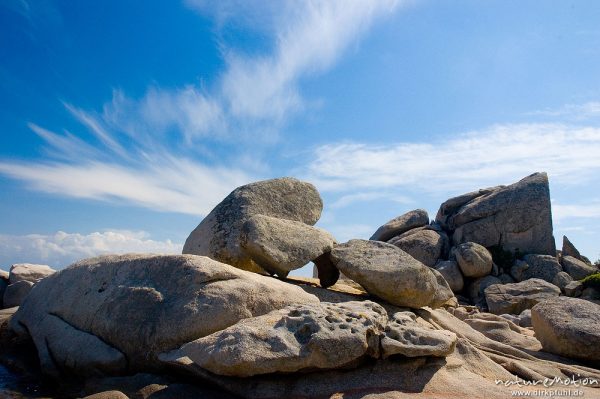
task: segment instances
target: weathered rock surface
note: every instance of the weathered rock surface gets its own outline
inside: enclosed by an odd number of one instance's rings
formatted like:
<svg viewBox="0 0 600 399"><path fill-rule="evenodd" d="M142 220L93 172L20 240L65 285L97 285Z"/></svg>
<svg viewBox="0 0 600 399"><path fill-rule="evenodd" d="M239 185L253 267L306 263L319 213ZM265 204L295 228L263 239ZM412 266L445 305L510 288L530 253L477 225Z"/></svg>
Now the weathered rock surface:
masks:
<svg viewBox="0 0 600 399"><path fill-rule="evenodd" d="M444 278L447 282L451 290L456 293L462 290L464 286L464 279L457 262L453 261L439 261L434 267L437 271L441 273Z"/></svg>
<svg viewBox="0 0 600 399"><path fill-rule="evenodd" d="M563 257L569 256L582 261L584 260L580 253L577 249L567 237L563 235L563 238L562 249L561 253Z"/></svg>
<svg viewBox="0 0 600 399"><path fill-rule="evenodd" d="M21 304L28 295L32 289L35 283L25 280L21 280L7 286L4 292L3 299L2 303L4 308L9 308L22 305Z"/></svg>
<svg viewBox="0 0 600 399"><path fill-rule="evenodd" d="M484 297L484 292L487 287L497 284L501 284L501 280L494 276L489 275L489 276L482 277L474 280L469 284L467 292L471 300L476 304L481 301Z"/></svg>
<svg viewBox="0 0 600 399"><path fill-rule="evenodd" d="M562 256L561 263L565 272L566 272L575 280L580 280L592 274L600 272L598 268L592 265L589 265L582 261L573 257L569 256Z"/></svg>
<svg viewBox="0 0 600 399"><path fill-rule="evenodd" d="M320 195L313 185L293 178L280 178L252 183L237 188L231 193L207 215L186 240L183 250L184 254L202 255L246 270L257 271L262 270L243 249L240 244L242 226L252 215L264 215L314 225L320 217L323 205Z"/></svg>
<svg viewBox="0 0 600 399"><path fill-rule="evenodd" d="M563 271L562 271L558 273L557 273L554 278L552 282L552 284L553 284L560 288L563 293L565 292L565 289L568 284L573 281L573 278L567 273Z"/></svg>
<svg viewBox="0 0 600 399"><path fill-rule="evenodd" d="M28 281L34 283L42 279L51 275L56 272L55 270L46 265L21 263L23 264L15 264L11 266L9 277L9 283L12 284L16 283L20 281Z"/></svg>
<svg viewBox="0 0 600 399"><path fill-rule="evenodd" d="M418 324L416 320L417 316L411 312L397 312L391 317L389 322L385 328L385 333L381 340L382 354L383 358L398 354L409 357L428 356L441 357L445 357L454 351L457 340L456 335L452 332L441 330L428 329Z"/></svg>
<svg viewBox="0 0 600 399"><path fill-rule="evenodd" d="M390 244L378 241L352 240L346 243L338 245L331 250L331 258L336 267L344 274L364 287L367 292L387 301L391 304L416 308L424 306L438 307L452 297L451 291L448 286L440 286L436 274L430 269L400 249ZM446 290L450 293L441 298L437 296L440 290Z"/></svg>
<svg viewBox="0 0 600 399"><path fill-rule="evenodd" d="M531 309L525 309L519 316L519 326L524 327L532 327L531 314Z"/></svg>
<svg viewBox="0 0 600 399"><path fill-rule="evenodd" d="M592 302L574 298L562 297L542 301L532 308L532 322L534 330L545 351L568 357L600 362L600 306Z"/></svg>
<svg viewBox="0 0 600 399"><path fill-rule="evenodd" d="M138 376L102 378L95 384L86 384L86 394L115 390L122 392L133 398L214 398L235 397L254 398L299 397L406 398L411 397L436 398L463 397L501 399L508 397L514 388L496 384L495 380L511 381L518 377L527 380L559 377L569 379L571 375L600 379L600 371L578 365L552 354L529 349L525 351L513 346L514 340L509 344L494 341L444 310L430 310L424 308L416 310L418 325L428 330L451 331L458 337L454 351L443 358L432 356L407 357L400 354L389 359L368 360L353 369L307 371L290 374L266 374L243 378L220 376L200 368L189 360L177 362L171 376L178 370L186 374L179 382L167 381L163 375L145 379ZM364 293L356 295L354 290L342 284L327 290L316 287L316 280L306 279L312 282L307 285L302 284L303 289L310 288L310 292L320 292L319 297L329 297L338 301L364 300ZM585 397L595 397L598 391L588 387L581 387ZM407 310L383 303L390 315ZM543 388L537 387L522 387L522 390L538 390ZM129 383L129 379L140 380L139 384ZM518 334L511 326L509 334ZM496 329L486 328L488 334ZM348 293L339 291L348 288ZM196 385L191 385L191 381L197 381Z"/></svg>
<svg viewBox="0 0 600 399"><path fill-rule="evenodd" d="M500 285L500 284L489 286L484 290L487 304L490 312L498 315L506 313L511 314L519 314L526 309L530 309L539 302L560 295L560 289L556 286L544 280L538 279L530 279L517 283Z"/></svg>
<svg viewBox="0 0 600 399"><path fill-rule="evenodd" d="M183 357L187 357L195 364L213 373L220 375L244 377L277 372L293 372L301 370L338 368L356 361L365 356L379 357L379 336L383 331L388 318L384 308L374 302L364 301L335 304L324 302L318 305L303 305L291 306L257 317L243 320L226 329L184 345L179 349L161 356L161 360L174 362Z"/></svg>
<svg viewBox="0 0 600 399"><path fill-rule="evenodd" d="M490 194L506 186L495 186L471 192L455 197L449 199L442 203L436 215L435 221L441 225L446 230L453 230L454 226L450 223L452 223L451 217L455 214L466 204L476 199Z"/></svg>
<svg viewBox="0 0 600 399"><path fill-rule="evenodd" d="M391 220L378 228L375 233L371 236L370 240L387 241L392 238L403 233L415 228L428 225L429 223L429 217L426 211L422 209L418 209L406 213Z"/></svg>
<svg viewBox="0 0 600 399"><path fill-rule="evenodd" d="M576 297L580 296L583 290L583 285L584 284L579 281L572 281L565 286L565 295L569 296L570 297Z"/></svg>
<svg viewBox="0 0 600 399"><path fill-rule="evenodd" d="M457 306L458 302L453 293L447 282L440 272L435 269L429 268L434 275L436 279L437 285L432 303L433 304L439 303L445 306ZM438 306L429 305L434 308Z"/></svg>
<svg viewBox="0 0 600 399"><path fill-rule="evenodd" d="M466 242L476 242L487 248L498 245L506 250L528 253L555 255L556 250L553 235L548 179L546 173L537 173L526 177L513 185L496 187L450 199L441 205L436 220L448 230L455 231L452 238L455 245Z"/></svg>
<svg viewBox="0 0 600 399"><path fill-rule="evenodd" d="M522 281L533 278L542 279L548 282L552 283L557 274L562 271L562 267L554 256L531 254L523 257L523 260L516 260L515 263L511 269L511 275L518 281Z"/></svg>
<svg viewBox="0 0 600 399"><path fill-rule="evenodd" d="M260 315L296 303L318 303L318 299L297 287L271 278L240 270L205 257L186 255L125 255L102 257L81 261L39 282L10 321L11 329L21 335L31 335L38 351L42 368L47 374L56 375L61 370L84 375L130 371L155 364L158 353L174 349L187 342L223 329L245 318Z"/></svg>
<svg viewBox="0 0 600 399"><path fill-rule="evenodd" d="M514 347L531 350L541 350L541 343L529 333L529 334L515 323L500 316L488 313L476 313L465 318L464 322L494 341L510 345Z"/></svg>
<svg viewBox="0 0 600 399"><path fill-rule="evenodd" d="M486 276L491 273L493 264L491 255L485 247L473 242L468 242L460 244L456 247L455 254L457 262L464 276L474 278Z"/></svg>
<svg viewBox="0 0 600 399"><path fill-rule="evenodd" d="M83 391L86 394L94 393L119 392L132 399L239 399L239 397L230 394L225 391L205 383L200 382L196 385L179 381L171 376L151 374L147 373L139 373L134 375L126 376L91 378L86 381Z"/></svg>
<svg viewBox="0 0 600 399"><path fill-rule="evenodd" d="M119 391L115 390L110 390L112 391L108 391L100 392L90 395L84 397L83 399L129 399L129 397L123 393Z"/></svg>
<svg viewBox="0 0 600 399"><path fill-rule="evenodd" d="M301 222L293 221L262 215L252 215L243 225L240 243L246 254L263 269L284 278L291 271L301 267L332 249L335 240L331 234L322 229L311 226Z"/></svg>
<svg viewBox="0 0 600 399"><path fill-rule="evenodd" d="M387 242L400 248L419 261L427 266L432 267L436 264L439 259L444 258L449 248L449 240L446 234L442 231L437 231L426 227L411 230L405 233L391 239Z"/></svg>
<svg viewBox="0 0 600 399"><path fill-rule="evenodd" d="M519 379L530 380L561 378L570 379L570 375L600 379L600 372L590 368L574 365L555 355L531 350L526 351L514 346L492 340L443 309L431 310L423 308L416 311L418 323L426 328L451 331L458 337L454 351L444 358L432 357L408 357L402 356L365 362L359 368L288 374L267 374L244 378L221 376L206 371L183 358L178 361L176 366L186 372L208 380L228 391L246 398L263 399L284 397L297 398L320 397L377 398L468 398L505 399L515 387L496 384L495 380L514 381L517 375ZM583 386L584 397L595 397L597 390ZM538 390L546 388L525 386L519 390Z"/></svg>

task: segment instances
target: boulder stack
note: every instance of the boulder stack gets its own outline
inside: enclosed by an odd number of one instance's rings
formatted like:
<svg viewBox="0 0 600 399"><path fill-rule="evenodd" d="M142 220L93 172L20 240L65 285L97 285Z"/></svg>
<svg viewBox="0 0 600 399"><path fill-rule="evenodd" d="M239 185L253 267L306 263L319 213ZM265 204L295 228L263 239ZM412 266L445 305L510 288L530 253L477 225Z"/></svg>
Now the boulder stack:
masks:
<svg viewBox="0 0 600 399"><path fill-rule="evenodd" d="M273 179L238 187L218 205L187 238L183 255L111 255L80 261L58 272L42 265L14 265L9 273L0 273L0 291L5 305L21 305L0 311L0 363L14 364L14 354L20 350L29 362L40 362L42 373L59 381L86 380L80 393L68 382L68 394L58 393L57 397L121 398L132 397L224 397L265 398L406 396L430 398L464 397L500 399L514 395L515 386L536 396L552 396L556 391L544 391L543 381L572 381L573 377L596 382L576 387L587 397L596 397L600 386L600 315L600 273L575 248L565 236L562 254L554 251L547 175L539 172L511 185L494 187L458 196L443 203L433 223L423 209L413 210L382 225L369 240L353 239L339 245L331 234L314 226L322 211L322 200L313 185L290 178ZM319 280L287 276L310 261L317 267Z"/></svg>
<svg viewBox="0 0 600 399"><path fill-rule="evenodd" d="M334 239L321 230L312 226L319 220L323 206L321 197L313 185L293 178L279 178L249 184L236 189L211 211L188 237L183 248L183 253L206 256L245 270L260 272L266 271L270 273L285 276L291 269L301 267L330 249ZM286 249L291 252L282 254ZM254 240L260 236L259 242Z"/></svg>
<svg viewBox="0 0 600 399"><path fill-rule="evenodd" d="M523 253L542 254L555 256L556 250L553 234L548 178L546 173L535 173L509 186L500 186L482 190L450 199L441 205L436 217L436 221L447 230L452 232L452 242L456 245L466 242L475 242L487 248L494 246L498 246L510 251L519 251Z"/></svg>

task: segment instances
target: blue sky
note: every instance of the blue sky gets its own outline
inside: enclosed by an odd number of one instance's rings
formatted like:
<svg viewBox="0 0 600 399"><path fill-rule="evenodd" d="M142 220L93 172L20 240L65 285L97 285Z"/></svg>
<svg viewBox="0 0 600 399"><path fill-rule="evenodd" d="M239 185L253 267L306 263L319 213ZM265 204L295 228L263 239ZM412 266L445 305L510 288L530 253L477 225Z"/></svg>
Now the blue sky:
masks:
<svg viewBox="0 0 600 399"><path fill-rule="evenodd" d="M94 1L4 0L0 10L0 268L25 260L63 267L76 259L108 252L179 252L187 235L216 204L235 187L255 180L290 175L316 183L326 205L319 226L330 230L339 241L369 237L380 224L408 210L425 207L433 218L440 203L454 195L483 187L510 183L538 170L549 172L556 241L566 234L589 258L599 259L600 184L600 3L596 1L347 1Z"/></svg>

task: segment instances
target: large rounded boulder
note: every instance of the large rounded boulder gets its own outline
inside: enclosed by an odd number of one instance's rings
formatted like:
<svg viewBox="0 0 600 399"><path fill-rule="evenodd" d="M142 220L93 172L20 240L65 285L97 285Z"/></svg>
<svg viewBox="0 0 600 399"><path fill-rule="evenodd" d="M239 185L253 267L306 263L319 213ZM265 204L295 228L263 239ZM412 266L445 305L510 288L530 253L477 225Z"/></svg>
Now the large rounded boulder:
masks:
<svg viewBox="0 0 600 399"><path fill-rule="evenodd" d="M600 305L582 299L563 297L557 297L540 302L531 309L531 320L537 338L541 343L545 351L568 357L576 358L600 363Z"/></svg>
<svg viewBox="0 0 600 399"><path fill-rule="evenodd" d="M324 204L317 190L312 184L288 177L255 182L237 188L212 210L192 232L187 239L182 253L206 256L242 269L260 272L264 270L246 250L242 244L242 231L246 222L254 215L262 215L301 223L312 226L319 220Z"/></svg>
<svg viewBox="0 0 600 399"><path fill-rule="evenodd" d="M262 315L295 303L319 303L318 299L299 288L272 278L240 270L205 257L189 255L125 255L101 257L82 261L38 282L10 322L11 329L21 335L30 335L37 349L43 372L55 376L62 371L85 375L128 372L157 366L159 353L177 348L183 344L226 328L245 318Z"/></svg>
<svg viewBox="0 0 600 399"><path fill-rule="evenodd" d="M452 291L440 273L426 266L399 248L391 244L378 241L356 240L350 240L349 242L335 246L331 252L331 259L334 265L346 276L363 286L367 292L395 305L416 308L425 306L438 307L453 297Z"/></svg>
<svg viewBox="0 0 600 399"><path fill-rule="evenodd" d="M464 276L474 278L486 276L491 273L493 265L492 257L489 251L485 247L473 242L468 242L459 245L456 247L455 254L457 262Z"/></svg>

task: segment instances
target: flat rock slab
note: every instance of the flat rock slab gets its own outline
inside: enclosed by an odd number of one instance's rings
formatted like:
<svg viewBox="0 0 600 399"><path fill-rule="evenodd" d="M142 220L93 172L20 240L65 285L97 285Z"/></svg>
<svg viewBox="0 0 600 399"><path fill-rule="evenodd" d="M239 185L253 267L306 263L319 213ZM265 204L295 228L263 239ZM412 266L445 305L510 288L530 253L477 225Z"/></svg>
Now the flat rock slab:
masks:
<svg viewBox="0 0 600 399"><path fill-rule="evenodd" d="M416 308L424 306L438 307L454 296L440 273L429 268L406 253L393 245L378 241L352 240L346 243L338 245L331 250L331 259L335 266L346 276L363 286L367 292L395 305Z"/></svg>
<svg viewBox="0 0 600 399"><path fill-rule="evenodd" d="M568 357L592 361L600 365L600 305L582 299L562 297L545 300L532 307L531 314L532 324L537 338L541 343L545 351Z"/></svg>
<svg viewBox="0 0 600 399"><path fill-rule="evenodd" d="M563 238L562 249L561 253L563 257L568 256L570 256L580 260L584 260L583 259L580 253L577 249L567 237L563 235Z"/></svg>
<svg viewBox="0 0 600 399"><path fill-rule="evenodd" d="M381 340L382 356L385 358L395 355L401 355L409 357L429 356L438 357L445 357L453 352L457 341L456 335L450 331L440 330L428 329L420 325L416 322L416 315L411 312L396 312L390 319L385 329L385 333Z"/></svg>
<svg viewBox="0 0 600 399"><path fill-rule="evenodd" d="M384 308L374 302L364 301L362 302L328 303L324 302L319 305L297 305L274 311L266 315L244 320L224 330L186 344L178 350L162 355L160 359L167 362L177 362L179 358L187 357L196 365L218 375L243 377L280 372L291 372L314 369L333 369L348 365L365 356L379 357L379 336L382 332L387 321L387 314Z"/></svg>

